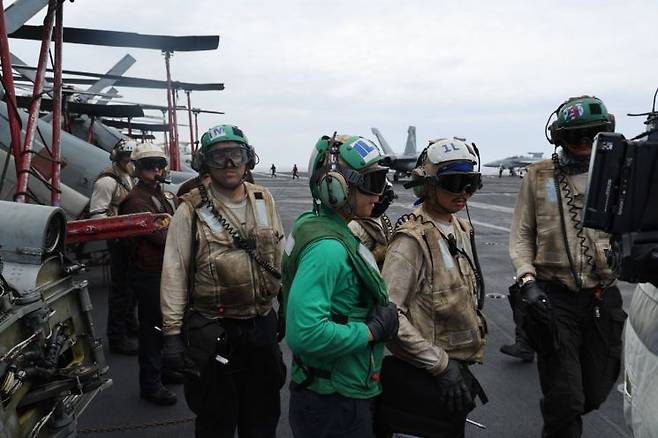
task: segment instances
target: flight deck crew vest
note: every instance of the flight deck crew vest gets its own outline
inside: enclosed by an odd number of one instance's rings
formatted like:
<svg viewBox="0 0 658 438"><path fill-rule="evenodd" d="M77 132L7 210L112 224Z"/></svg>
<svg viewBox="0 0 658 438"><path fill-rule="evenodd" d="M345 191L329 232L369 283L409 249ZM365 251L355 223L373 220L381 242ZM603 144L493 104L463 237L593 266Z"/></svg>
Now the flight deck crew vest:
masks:
<svg viewBox="0 0 658 438"><path fill-rule="evenodd" d="M528 166L528 178L534 190L534 200L518 199L517 202L529 203L534 201L536 222L536 255L533 263L538 279L556 282L573 291L578 291L569 263L565 245L555 183L555 173L553 160L544 160ZM576 220L580 222L584 200L584 194L579 194L572 183L568 182L570 194L561 189L560 195L562 202L568 241L575 268L584 289L593 288L613 281L614 277L606 261L605 250L610 248L608 234L594 229L584 228L582 234L586 239L586 243L599 278L593 275L591 267L587 265L587 256L583 252L574 222L571 218L568 195L573 197L574 203L578 210Z"/></svg>
<svg viewBox="0 0 658 438"><path fill-rule="evenodd" d="M331 305L332 320L337 323L364 322L374 304L385 304L388 300L387 289L376 265L374 258L367 248L356 238L345 224L327 216L331 213L325 211L318 215L311 211L306 211L298 218L287 241L283 257L283 286L284 304L287 304L289 291L297 270L300 255L309 244L325 239L333 239L341 243L347 252L348 259L359 282L360 292L359 302L350 309L338 309ZM319 360L310 355L294 356L292 374L293 381L321 394L337 393L350 398L372 398L382 391L376 376L380 372L385 345L379 341L349 355L338 357L333 360Z"/></svg>
<svg viewBox="0 0 658 438"><path fill-rule="evenodd" d="M408 317L410 321L425 339L445 350L450 358L471 362L482 362L487 331L485 318L477 308L477 285L475 273L466 256L455 251L451 255L447 239L430 220L430 216L421 207L414 212L415 216L397 228L392 239L405 235L415 239L422 251L426 268L423 285L409 304ZM453 215L453 228L457 242L461 242L468 257L473 261L473 250L470 243L470 227L468 223Z"/></svg>
<svg viewBox="0 0 658 438"><path fill-rule="evenodd" d="M181 200L194 210L197 223L198 248L195 257L195 268L192 295L192 307L207 317L223 317L239 319L245 319L269 313L272 307L272 300L277 296L280 286L280 281L253 260L245 250L237 247L233 239L208 207L203 204L201 195L198 188L182 196ZM208 188L208 196L221 216L244 238L254 242L256 252L278 271L280 267L279 241L283 238L282 231L275 228L277 223L275 206L271 195L266 188L245 182L247 197L247 220L244 228L232 219L233 215L220 201L213 197L212 190Z"/></svg>
<svg viewBox="0 0 658 438"><path fill-rule="evenodd" d="M120 204L127 196L134 186L133 181L128 174L119 170L115 164L113 164L102 170L96 179L96 181L105 177L110 177L117 183L112 195L111 201L107 208L107 216L117 216ZM89 213L94 214L94 211Z"/></svg>
<svg viewBox="0 0 658 438"><path fill-rule="evenodd" d="M348 226L352 231L372 253L380 270L383 266L389 239L390 239L393 231L389 218L384 214L378 218L361 218L351 221Z"/></svg>

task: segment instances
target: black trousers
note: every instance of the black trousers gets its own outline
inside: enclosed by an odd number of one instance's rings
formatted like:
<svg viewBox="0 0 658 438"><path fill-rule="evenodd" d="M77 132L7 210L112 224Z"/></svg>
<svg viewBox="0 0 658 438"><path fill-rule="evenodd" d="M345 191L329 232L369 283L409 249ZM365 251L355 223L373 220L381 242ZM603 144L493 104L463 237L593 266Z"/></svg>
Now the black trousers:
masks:
<svg viewBox="0 0 658 438"><path fill-rule="evenodd" d="M138 302L138 309L139 329L138 333L139 343L138 356L140 389L144 392L154 391L161 386L162 360L162 333L154 327L161 328L162 320L160 305L160 280L161 274L141 271L133 268L128 275L130 287L135 291Z"/></svg>
<svg viewBox="0 0 658 438"><path fill-rule="evenodd" d="M356 399L344 397L337 394L321 395L307 389L293 382L290 388L289 420L293 434L297 438L374 438L373 419L373 401L369 399Z"/></svg>
<svg viewBox="0 0 658 438"><path fill-rule="evenodd" d="M606 399L619 375L621 359L621 336L626 315L622 308L622 300L618 287L611 287L604 290L599 299L591 291L572 292L552 283L539 282L547 294L552 307L554 327L555 348L538 348L538 370L543 397L540 404L544 422L542 438L576 438L582 435L582 415L598 408ZM524 325L529 329L534 330L531 325ZM531 339L537 338L529 333Z"/></svg>
<svg viewBox="0 0 658 438"><path fill-rule="evenodd" d="M382 380L383 392L376 402L375 424L378 437L388 437L395 433L401 433L430 438L464 438L466 418L469 412L473 410L474 406L470 406L460 412L451 412L440 403L436 378L431 376L427 371L416 367L394 356L385 356L382 368ZM466 363L460 363L461 371L466 383L470 390L474 401L478 395L486 403L486 398L480 385Z"/></svg>
<svg viewBox="0 0 658 438"><path fill-rule="evenodd" d="M107 240L107 244L110 255L110 287L108 297L107 337L111 343L119 342L126 338L129 332L136 329L136 320L135 315L137 302L135 294L128 284L129 256L125 247L118 239Z"/></svg>
<svg viewBox="0 0 658 438"><path fill-rule="evenodd" d="M194 435L198 438L220 437L233 438L236 429L240 438L274 438L280 414L280 390L285 381L286 371L276 338L277 324L276 313L272 310L268 315L244 320L226 319L207 319L197 313L188 314L185 330L189 345L187 354L196 364L200 373L198 378L187 376L185 383L185 396L189 407L196 415ZM217 360L217 355L229 360L225 365Z"/></svg>

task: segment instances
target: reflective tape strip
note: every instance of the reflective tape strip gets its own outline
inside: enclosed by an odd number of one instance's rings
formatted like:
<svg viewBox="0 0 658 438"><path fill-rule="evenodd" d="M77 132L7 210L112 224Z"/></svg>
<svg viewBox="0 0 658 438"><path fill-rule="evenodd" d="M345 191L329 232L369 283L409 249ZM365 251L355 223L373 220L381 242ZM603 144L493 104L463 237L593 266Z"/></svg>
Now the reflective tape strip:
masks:
<svg viewBox="0 0 658 438"><path fill-rule="evenodd" d="M218 220L213 214L208 206L204 206L204 207L198 210L198 215L202 220L210 229L213 233L217 234L221 234L224 230L221 224Z"/></svg>
<svg viewBox="0 0 658 438"><path fill-rule="evenodd" d="M268 226L270 225L269 221L269 217L265 200L261 199L255 199L256 214L256 218L259 226Z"/></svg>
<svg viewBox="0 0 658 438"><path fill-rule="evenodd" d="M287 237L284 250L287 255L291 256L293 250L295 245L295 240L292 234L292 233Z"/></svg>
<svg viewBox="0 0 658 438"><path fill-rule="evenodd" d="M372 268L378 272L379 272L379 269L376 261L373 255L369 249L361 243L359 243L358 250L358 252L362 257Z"/></svg>

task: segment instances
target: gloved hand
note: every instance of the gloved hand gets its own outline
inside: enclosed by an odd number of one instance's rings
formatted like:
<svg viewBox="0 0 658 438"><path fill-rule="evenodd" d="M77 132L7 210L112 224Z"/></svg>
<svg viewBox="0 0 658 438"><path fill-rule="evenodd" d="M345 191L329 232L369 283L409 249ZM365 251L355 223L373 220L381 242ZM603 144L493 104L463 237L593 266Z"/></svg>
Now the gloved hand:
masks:
<svg viewBox="0 0 658 438"><path fill-rule="evenodd" d="M521 286L521 294L522 300L528 305L528 313L538 321L547 323L550 322L552 316L550 303L546 294L537 283L536 281L528 281Z"/></svg>
<svg viewBox="0 0 658 438"><path fill-rule="evenodd" d="M374 306L366 321L366 323L371 334L374 342L386 342L392 340L397 334L399 326L397 311L397 307L394 303L390 302L385 305L378 304Z"/></svg>
<svg viewBox="0 0 658 438"><path fill-rule="evenodd" d="M439 387L440 399L441 404L447 408L452 413L458 413L469 412L474 408L474 403L472 395L464 379L458 362L452 359L449 359L448 365L445 371L435 377Z"/></svg>
<svg viewBox="0 0 658 438"><path fill-rule="evenodd" d="M162 359L163 367L179 372L184 372L188 367L185 355L185 346L182 337L179 335L165 335L163 338L163 342Z"/></svg>

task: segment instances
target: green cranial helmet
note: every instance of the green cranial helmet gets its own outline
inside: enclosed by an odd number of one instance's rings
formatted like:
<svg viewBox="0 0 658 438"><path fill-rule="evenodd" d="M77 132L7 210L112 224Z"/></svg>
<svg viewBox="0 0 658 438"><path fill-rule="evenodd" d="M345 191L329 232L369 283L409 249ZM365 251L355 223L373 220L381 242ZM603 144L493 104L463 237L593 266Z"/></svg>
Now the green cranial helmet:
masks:
<svg viewBox="0 0 658 438"><path fill-rule="evenodd" d="M221 124L211 128L204 133L201 139L201 152L206 152L211 145L222 142L235 142L248 145L248 140L242 131L237 126L226 124Z"/></svg>
<svg viewBox="0 0 658 438"><path fill-rule="evenodd" d="M346 203L351 188L355 188L364 193L380 195L385 188L387 168L378 164L384 156L379 146L367 139L357 136L338 135L333 138L326 136L321 137L315 145L309 164L309 181L311 192L314 197L330 208L340 208Z"/></svg>
<svg viewBox="0 0 658 438"><path fill-rule="evenodd" d="M602 101L596 97L588 96L582 96L569 99L560 106L557 115L557 129L579 129L612 124L611 116Z"/></svg>

